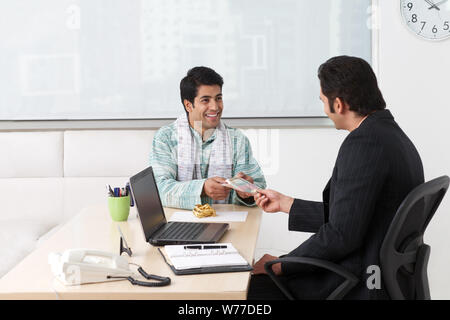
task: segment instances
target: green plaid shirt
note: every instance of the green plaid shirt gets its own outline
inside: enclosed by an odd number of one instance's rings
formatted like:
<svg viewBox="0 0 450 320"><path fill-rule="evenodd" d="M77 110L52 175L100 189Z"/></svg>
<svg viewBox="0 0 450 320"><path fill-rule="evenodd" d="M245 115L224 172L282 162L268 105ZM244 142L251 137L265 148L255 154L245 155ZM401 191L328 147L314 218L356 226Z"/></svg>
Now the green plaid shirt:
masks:
<svg viewBox="0 0 450 320"><path fill-rule="evenodd" d="M178 144L177 135L177 128L175 122L170 124L159 129L154 136L150 158L150 164L153 168L157 185L163 206L187 209L193 209L196 204L214 203L212 199L206 196L201 196L204 183L207 179L208 167L208 162L212 148L212 144L216 136L215 131L204 143L199 133L190 128L196 142L202 147L200 167L202 176L202 179L181 182L177 180L177 174L178 170L177 161L177 149ZM232 176L238 175L236 173L243 172L254 179L254 184L261 188L266 188L266 182L262 171L252 154L251 147L248 138L239 130L226 126L230 136L232 152ZM238 196L232 189L226 203L238 204L250 206L255 205L254 202L248 203L244 201Z"/></svg>

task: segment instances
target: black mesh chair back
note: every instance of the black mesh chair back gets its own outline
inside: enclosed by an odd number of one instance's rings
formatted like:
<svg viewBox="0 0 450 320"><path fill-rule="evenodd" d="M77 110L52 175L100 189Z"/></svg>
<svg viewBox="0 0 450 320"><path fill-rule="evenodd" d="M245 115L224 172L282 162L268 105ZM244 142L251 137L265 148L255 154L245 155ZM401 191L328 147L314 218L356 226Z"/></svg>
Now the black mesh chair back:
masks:
<svg viewBox="0 0 450 320"><path fill-rule="evenodd" d="M402 300L426 300L430 299L430 294L427 273L427 268L430 251L430 247L423 243L423 236L427 227L443 198L449 186L449 176L443 176L417 186L409 193L400 206L392 222L381 247L380 254L381 271L384 284L391 299Z"/></svg>

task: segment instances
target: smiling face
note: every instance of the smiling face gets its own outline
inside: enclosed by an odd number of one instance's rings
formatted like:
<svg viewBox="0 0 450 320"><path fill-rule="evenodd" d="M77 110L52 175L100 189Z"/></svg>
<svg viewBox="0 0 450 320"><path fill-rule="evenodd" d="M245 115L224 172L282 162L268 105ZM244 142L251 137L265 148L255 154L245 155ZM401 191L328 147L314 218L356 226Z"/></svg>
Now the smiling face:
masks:
<svg viewBox="0 0 450 320"><path fill-rule="evenodd" d="M223 109L222 92L220 85L200 85L197 89L197 95L194 99L193 105L189 100L184 100L184 102L186 109L189 114L189 122L192 128L196 129L200 126L197 124L201 123L202 136L206 130L216 128L219 124Z"/></svg>

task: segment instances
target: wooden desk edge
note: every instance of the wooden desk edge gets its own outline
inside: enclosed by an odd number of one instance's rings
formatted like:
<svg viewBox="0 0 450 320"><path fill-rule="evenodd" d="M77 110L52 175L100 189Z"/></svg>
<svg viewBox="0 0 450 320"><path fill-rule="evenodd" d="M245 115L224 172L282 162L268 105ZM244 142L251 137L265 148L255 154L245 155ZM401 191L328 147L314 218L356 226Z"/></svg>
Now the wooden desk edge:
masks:
<svg viewBox="0 0 450 320"><path fill-rule="evenodd" d="M151 300L214 300L245 300L247 295L250 276L248 278L245 291L204 292L188 292L184 291L176 292L156 292L152 291L147 293L131 291L125 292L87 292L67 291L61 292L45 290L46 291L22 291L21 289L8 291L8 286L5 285L5 281L2 282L6 277L11 284L11 279L7 277L14 269L24 263L28 263L27 259L40 248L37 248L20 262L11 270L0 279L0 300L67 300L88 300L92 299L97 300ZM259 231L255 235L255 241L251 251L254 254ZM65 223L62 227L67 226L75 220L75 217ZM257 220L259 230L261 221L261 215ZM47 242L51 240L56 235L53 235ZM57 233L61 231L61 227ZM251 272L247 272L249 276ZM82 213L86 210L82 210Z"/></svg>

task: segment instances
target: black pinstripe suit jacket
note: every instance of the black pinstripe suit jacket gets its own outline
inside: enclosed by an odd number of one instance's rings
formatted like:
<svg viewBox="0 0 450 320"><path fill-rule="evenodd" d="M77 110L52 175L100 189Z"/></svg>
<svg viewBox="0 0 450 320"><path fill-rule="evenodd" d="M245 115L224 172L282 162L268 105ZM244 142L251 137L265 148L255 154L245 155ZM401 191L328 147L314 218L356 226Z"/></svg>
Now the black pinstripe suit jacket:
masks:
<svg viewBox="0 0 450 320"><path fill-rule="evenodd" d="M286 256L302 256L323 259L339 264L359 277L361 282L346 297L352 299L385 299L389 298L381 281L381 289L369 289L366 284L368 278L373 272L367 272L367 268L372 265L379 265L379 251L386 232L401 202L413 188L424 182L423 166L419 155L413 144L396 123L389 110L382 110L369 115L360 126L348 135L340 148L332 176L323 192L323 202L308 201L296 199L289 213L289 230L315 233L311 237ZM287 277L290 288L300 299L304 298L323 299L342 282L341 278L329 272L315 268L284 263L282 267L283 274Z"/></svg>

